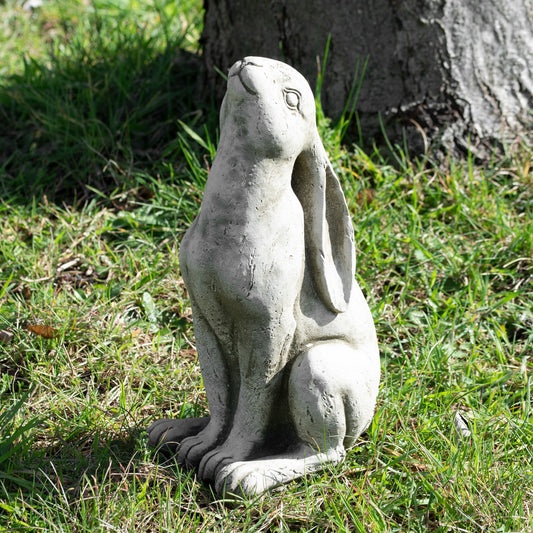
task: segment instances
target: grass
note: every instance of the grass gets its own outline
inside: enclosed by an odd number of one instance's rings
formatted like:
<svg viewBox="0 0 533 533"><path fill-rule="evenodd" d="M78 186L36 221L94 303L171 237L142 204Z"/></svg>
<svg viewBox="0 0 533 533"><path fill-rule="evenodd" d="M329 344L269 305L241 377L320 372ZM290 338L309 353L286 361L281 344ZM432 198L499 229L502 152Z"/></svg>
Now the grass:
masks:
<svg viewBox="0 0 533 533"><path fill-rule="evenodd" d="M190 474L158 459L147 448L141 432L156 417L201 415L208 409L197 362L187 293L180 278L177 252L180 238L197 212L216 141L216 111L194 98L195 53L201 18L199 2L49 1L33 12L22 10L20 2L7 1L0 6L3 57L0 88L0 474L0 531L454 531L530 531L533 527L533 425L531 395L533 369L533 179L530 148L524 143L484 166L450 160L446 166L410 159L397 148L394 166L378 153L339 144L343 132L322 118L321 129L341 179L353 217L358 253L357 275L372 309L381 346L383 379L374 423L342 464L250 502L222 502ZM471 437L458 438L453 422L458 411L467 421Z"/></svg>

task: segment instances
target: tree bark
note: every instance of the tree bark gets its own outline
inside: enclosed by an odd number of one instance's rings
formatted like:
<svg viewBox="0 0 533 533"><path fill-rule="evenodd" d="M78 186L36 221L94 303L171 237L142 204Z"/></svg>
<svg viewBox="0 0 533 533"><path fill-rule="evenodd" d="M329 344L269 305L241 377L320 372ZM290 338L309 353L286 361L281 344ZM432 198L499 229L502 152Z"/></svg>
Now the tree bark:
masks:
<svg viewBox="0 0 533 533"><path fill-rule="evenodd" d="M333 118L339 117L348 99L356 70L361 74L363 64L367 63L355 108L364 139L379 137L384 132L394 143L405 138L411 154L425 151L429 143L437 144L447 151L464 152L468 149L483 156L488 155L496 142L508 143L531 130L533 102L533 0L328 0L205 0L205 22L202 40L208 80L221 94L224 83L214 67L224 71L236 60L247 55L259 55L284 60L299 70L314 84L330 37L329 55L323 78L322 103L327 114Z"/></svg>

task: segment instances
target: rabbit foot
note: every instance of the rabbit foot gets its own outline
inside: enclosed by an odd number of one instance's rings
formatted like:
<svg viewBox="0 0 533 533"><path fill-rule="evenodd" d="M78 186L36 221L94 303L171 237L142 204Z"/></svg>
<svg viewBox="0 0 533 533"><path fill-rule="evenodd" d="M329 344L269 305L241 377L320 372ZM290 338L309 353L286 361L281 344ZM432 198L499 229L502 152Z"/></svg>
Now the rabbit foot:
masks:
<svg viewBox="0 0 533 533"><path fill-rule="evenodd" d="M276 475L266 475L262 472L258 471L254 461L239 461L227 465L220 469L215 481L215 489L217 493L222 496L252 497L260 494L284 482L284 479L278 479Z"/></svg>
<svg viewBox="0 0 533 533"><path fill-rule="evenodd" d="M343 447L323 453L318 453L310 447L304 445L298 451L251 461L240 461L228 464L219 469L215 481L215 491L222 496L235 495L241 497L251 497L259 495L268 490L289 482L306 474L321 470L328 464L336 464L344 459L345 451Z"/></svg>
<svg viewBox="0 0 533 533"><path fill-rule="evenodd" d="M148 438L148 445L153 448L164 453L174 454L178 448L181 441L190 436L199 433L209 422L210 417L202 417L200 418L172 419L161 419L156 421L149 426L146 431Z"/></svg>

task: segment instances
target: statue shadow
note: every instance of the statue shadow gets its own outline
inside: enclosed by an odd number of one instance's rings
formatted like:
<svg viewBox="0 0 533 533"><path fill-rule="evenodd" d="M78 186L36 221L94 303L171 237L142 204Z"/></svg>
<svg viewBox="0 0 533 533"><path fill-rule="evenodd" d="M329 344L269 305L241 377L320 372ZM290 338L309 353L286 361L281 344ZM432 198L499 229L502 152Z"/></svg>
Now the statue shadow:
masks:
<svg viewBox="0 0 533 533"><path fill-rule="evenodd" d="M145 429L135 426L123 429L117 433L102 431L95 433L84 433L77 436L68 436L67 440L57 435L49 446L29 442L24 450L13 458L8 471L9 475L7 480L0 476L0 488L3 497L8 499L13 496L49 501L50 497L56 497L59 502L58 506L69 505L77 506L80 502L95 499L96 495L104 494L106 498L137 496L143 487L168 487L169 494L180 491L187 484L187 494L194 490L197 496L196 501L198 505L210 506L216 497L209 485L200 483L193 489L196 482L195 472L180 467L173 458L146 447Z"/></svg>
<svg viewBox="0 0 533 533"><path fill-rule="evenodd" d="M169 41L165 51L156 50L149 37L141 34L122 37L119 45L111 48L103 44L88 48L73 47L63 56L52 51L44 60L26 59L23 71L0 81L0 195L11 202L30 203L35 199L60 204L82 204L96 195L95 191L106 194L129 185L138 185L140 176L148 181L154 177L169 174L168 165L179 166L183 158L178 137L180 120L193 127L216 123L216 114L211 95L203 87L203 63L198 55L179 48L181 43Z"/></svg>

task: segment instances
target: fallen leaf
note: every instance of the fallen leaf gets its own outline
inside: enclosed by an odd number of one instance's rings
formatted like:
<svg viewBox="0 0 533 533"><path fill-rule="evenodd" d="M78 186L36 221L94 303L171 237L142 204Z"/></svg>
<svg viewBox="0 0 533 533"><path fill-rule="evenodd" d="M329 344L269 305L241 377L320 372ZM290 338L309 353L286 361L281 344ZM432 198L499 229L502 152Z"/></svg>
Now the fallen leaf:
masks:
<svg viewBox="0 0 533 533"><path fill-rule="evenodd" d="M357 203L361 206L367 206L371 204L375 197L376 193L374 189L364 189L357 194Z"/></svg>
<svg viewBox="0 0 533 533"><path fill-rule="evenodd" d="M50 339L57 335L57 330L49 326L43 325L30 325L26 327L29 331L45 338Z"/></svg>

